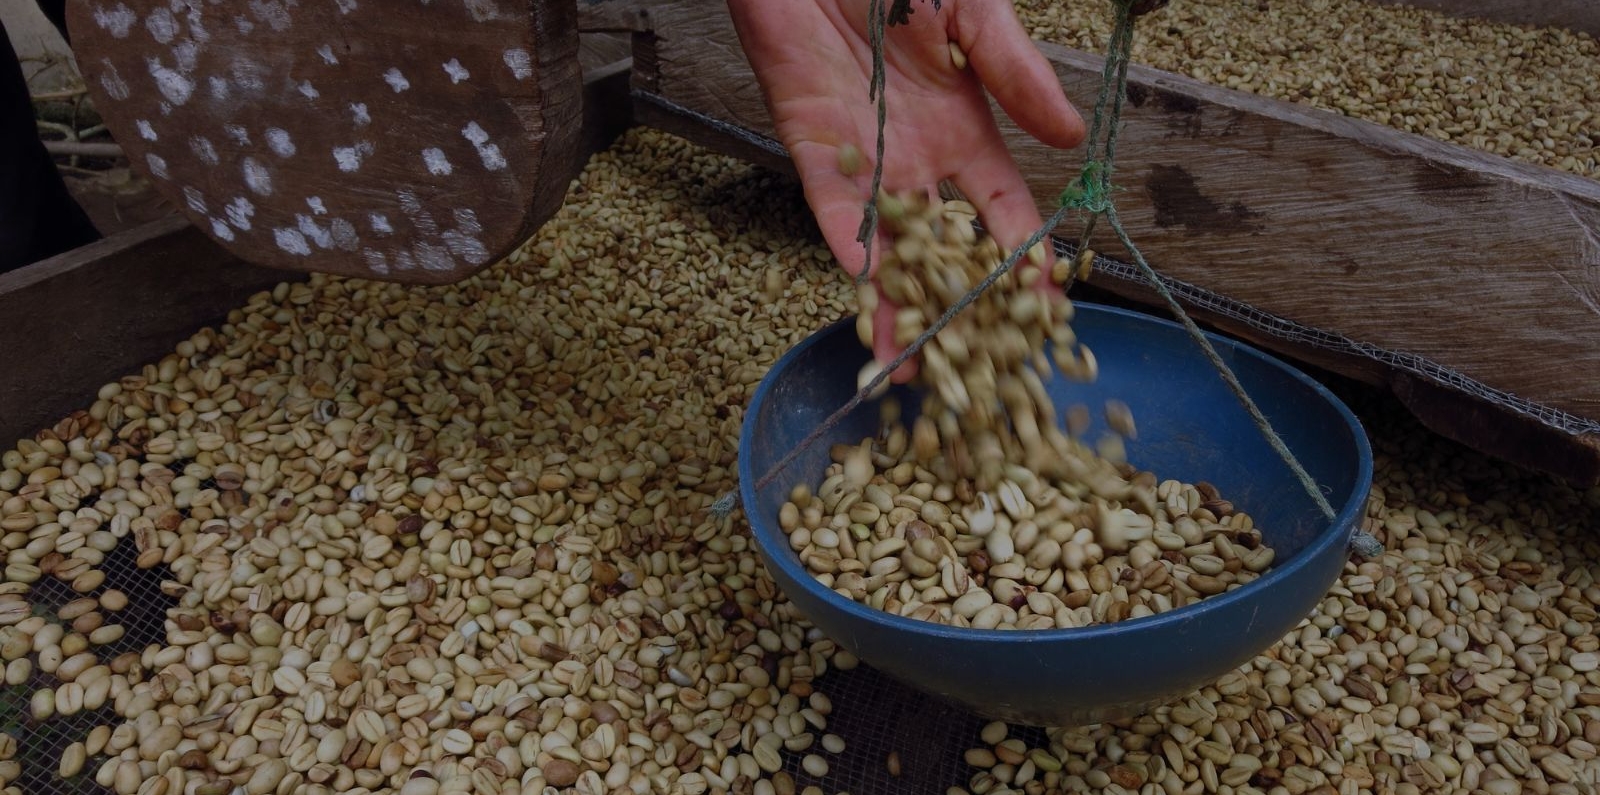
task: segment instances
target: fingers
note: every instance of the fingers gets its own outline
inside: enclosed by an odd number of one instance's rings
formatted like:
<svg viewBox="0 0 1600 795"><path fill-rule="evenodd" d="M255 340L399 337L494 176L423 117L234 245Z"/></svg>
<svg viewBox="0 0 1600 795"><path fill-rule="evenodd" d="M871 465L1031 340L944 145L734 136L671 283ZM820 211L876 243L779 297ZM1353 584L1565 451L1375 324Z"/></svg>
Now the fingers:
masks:
<svg viewBox="0 0 1600 795"><path fill-rule="evenodd" d="M1079 145L1087 135L1084 121L1062 90L1059 79L1047 59L1032 41L1018 19L1011 0L973 0L958 7L950 36L962 49L980 81L1018 126L1045 144L1059 148L1069 148Z"/></svg>
<svg viewBox="0 0 1600 795"><path fill-rule="evenodd" d="M842 268L854 279L861 273L865 263L865 248L857 239L861 224L870 177L861 175L847 176L839 172L837 147L813 142L804 142L793 147L792 154L801 177L806 197L827 244ZM905 349L894 344L893 336L895 307L880 292L873 318L873 354L876 361L887 366ZM891 374L891 383L908 383L919 370L917 360L911 359ZM882 236L874 236L872 252L872 266L875 272L883 254ZM862 171L870 169L870 164L863 164Z"/></svg>
<svg viewBox="0 0 1600 795"><path fill-rule="evenodd" d="M814 141L800 141L790 147L792 157L800 177L807 202L816 218L825 241L843 269L853 277L861 272L865 259L865 248L857 239L862 221L868 185L862 181L861 175L848 176L840 172L838 146ZM880 241L873 240L873 261L875 265L881 254ZM863 165L862 170L870 169L870 165Z"/></svg>

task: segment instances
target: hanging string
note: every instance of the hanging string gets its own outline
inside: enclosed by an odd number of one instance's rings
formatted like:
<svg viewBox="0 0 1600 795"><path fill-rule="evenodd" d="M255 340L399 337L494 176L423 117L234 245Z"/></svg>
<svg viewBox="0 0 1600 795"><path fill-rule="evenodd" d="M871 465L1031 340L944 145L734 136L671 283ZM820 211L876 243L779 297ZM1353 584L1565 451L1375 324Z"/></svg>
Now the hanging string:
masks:
<svg viewBox="0 0 1600 795"><path fill-rule="evenodd" d="M1331 522L1338 515L1318 485L1289 448L1200 329L1188 315L1127 234L1111 198L1111 178L1131 56L1134 24L1138 16L1166 5L1166 0L1113 0L1115 20L1103 74L1103 80L1092 118L1085 164L1077 179L1060 194L1057 211L1022 245L1015 249L997 268L945 312L889 364L778 461L757 482L756 489L765 488L805 450L820 440L881 387L886 379L1005 274L1074 210L1089 213L1076 251L1085 252L1096 221L1102 214L1141 272L1223 380L1274 452L1282 459L1321 512ZM872 0L872 19L868 34L874 49L873 94L878 103L878 154L873 189L863 221L861 239L870 257L872 236L876 228L876 198L880 182L886 109L882 93L883 0ZM1382 553L1383 545L1367 532L1356 532L1350 544L1361 555L1369 557ZM717 500L712 507L713 514L726 518L737 504L736 489ZM859 278L864 282L868 272L865 267ZM1071 286L1073 274L1069 274L1065 288ZM895 0L897 9L908 0Z"/></svg>
<svg viewBox="0 0 1600 795"><path fill-rule="evenodd" d="M863 244L865 252L863 266L855 281L858 286L868 283L872 267L872 243L876 236L878 216L876 199L881 188L886 134L887 97L885 93L886 75L884 36L891 12L885 9L885 0L870 0L868 14L868 40L872 51L873 69L869 84L869 100L876 104L876 136L874 166L871 189L865 202L862 222L858 230L857 241ZM909 16L909 7L902 12Z"/></svg>

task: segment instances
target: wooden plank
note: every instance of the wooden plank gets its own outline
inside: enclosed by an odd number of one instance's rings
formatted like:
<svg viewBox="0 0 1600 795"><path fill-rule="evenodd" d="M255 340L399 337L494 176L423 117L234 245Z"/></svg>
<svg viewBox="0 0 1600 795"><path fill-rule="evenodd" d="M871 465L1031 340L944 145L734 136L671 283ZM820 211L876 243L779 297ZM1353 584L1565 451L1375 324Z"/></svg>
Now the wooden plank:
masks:
<svg viewBox="0 0 1600 795"><path fill-rule="evenodd" d="M632 43L630 34L619 32L580 33L578 55L581 70L586 80L597 69L608 68L626 61L631 62Z"/></svg>
<svg viewBox="0 0 1600 795"><path fill-rule="evenodd" d="M1600 420L1600 189L1600 183L1317 110L1218 88L1153 70L1137 69L1118 152L1119 209L1132 237L1162 272L1284 319L1392 351L1419 356L1492 388L1592 421ZM1071 97L1090 97L1098 86L1101 60L1085 53L1046 46ZM1074 160L1029 142L1012 128L1007 133L1026 175L1067 174ZM1060 180L1034 177L1035 195L1042 207L1053 202ZM1093 245L1116 256L1122 247L1104 230Z"/></svg>
<svg viewBox="0 0 1600 795"><path fill-rule="evenodd" d="M1591 0L1366 0L1379 5L1405 5L1458 17L1540 27L1561 27L1600 39L1600 5Z"/></svg>
<svg viewBox="0 0 1600 795"><path fill-rule="evenodd" d="M7 449L74 411L88 408L99 386L128 374L170 352L175 343L245 303L251 295L281 282L303 279L301 274L250 265L240 261L175 214L0 277L0 374L0 449Z"/></svg>
<svg viewBox="0 0 1600 795"><path fill-rule="evenodd" d="M783 146L773 139L751 134L741 128L723 123L714 117L696 113L667 101L660 95L645 91L635 91L633 112L640 123L680 136L691 142L790 176L797 176L797 171Z"/></svg>
<svg viewBox="0 0 1600 795"><path fill-rule="evenodd" d="M1600 183L1305 107L1229 90L1134 66L1117 167L1119 209L1133 237L1162 272L1298 324L1388 350L1422 357L1478 382L1593 423L1599 419L1600 321ZM636 52L636 86L692 118L695 113L748 134L773 138L771 119L722 6L678 1L651 7L652 52L647 60ZM1030 141L1002 116L1002 126L1044 209L1081 165L1082 151L1060 153ZM1102 73L1100 57L1054 45L1040 45L1078 105L1091 105ZM1119 247L1103 233L1095 248L1115 254Z"/></svg>
<svg viewBox="0 0 1600 795"><path fill-rule="evenodd" d="M1234 316L1191 305L1185 310L1201 327L1237 338L1294 361L1313 376L1326 379L1329 374L1392 391L1400 401L1423 425L1436 433L1503 460L1580 485L1600 485L1600 434L1569 434L1541 422L1358 355L1343 353L1277 337ZM1123 278L1096 276L1094 281L1077 285L1073 291L1076 298L1153 312L1157 316L1170 319L1156 293L1142 282Z"/></svg>
<svg viewBox="0 0 1600 795"><path fill-rule="evenodd" d="M583 160L577 156L581 87L575 3L411 3L393 7L370 3L252 4L249 8L195 4L176 15L164 0L131 0L113 15L95 0L69 0L68 16L80 62L89 93L134 165L199 228L242 258L267 266L429 284L454 282L506 256L558 209Z"/></svg>

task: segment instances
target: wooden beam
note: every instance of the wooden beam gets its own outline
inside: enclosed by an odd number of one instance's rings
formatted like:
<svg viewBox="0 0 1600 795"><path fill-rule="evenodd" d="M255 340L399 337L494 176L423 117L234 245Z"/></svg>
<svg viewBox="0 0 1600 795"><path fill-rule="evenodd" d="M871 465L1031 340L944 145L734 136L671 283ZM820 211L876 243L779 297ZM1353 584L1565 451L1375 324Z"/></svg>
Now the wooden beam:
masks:
<svg viewBox="0 0 1600 795"><path fill-rule="evenodd" d="M78 156L115 159L120 159L126 157L120 145L113 143L47 140L43 142L47 152L53 155L62 156Z"/></svg>
<svg viewBox="0 0 1600 795"><path fill-rule="evenodd" d="M1600 306L1600 183L1350 118L1134 66L1120 135L1116 176L1118 210L1144 254L1161 273L1266 321L1247 326L1253 342L1286 355L1306 356L1306 340L1333 340L1336 350L1323 354L1342 373L1393 384L1400 373L1449 390L1482 392L1514 408L1506 416L1541 415L1544 429L1578 446L1578 455L1600 460L1591 436L1600 426ZM667 0L650 6L650 32L636 35L634 90L638 117L697 141L760 162L772 160L775 134L762 96L723 5ZM997 116L1041 208L1050 211L1057 194L1082 165L1083 152L1050 150L1026 136L1002 113ZM1104 60L1088 53L1042 43L1068 95L1082 108L1093 105ZM1462 423L1435 421L1434 425L1481 449L1518 458L1505 440ZM1136 277L1095 277L1147 302L1152 298ZM1128 258L1102 225L1093 247L1117 260ZM1561 467L1576 479L1597 479L1584 464Z"/></svg>
<svg viewBox="0 0 1600 795"><path fill-rule="evenodd" d="M765 136L751 134L748 130L723 123L718 119L679 106L652 92L636 91L634 95L634 114L640 123L680 136L691 142L790 176L798 174L784 147L778 142Z"/></svg>
<svg viewBox="0 0 1600 795"><path fill-rule="evenodd" d="M1532 418L1363 356L1285 339L1237 316L1188 303L1185 310L1200 326L1244 341L1297 362L1315 376L1326 373L1389 390L1426 427L1440 435L1462 443L1488 455L1580 485L1600 484L1600 434L1569 434ZM1145 310L1169 320L1155 291L1132 278L1097 275L1093 282L1076 285L1073 295L1079 299Z"/></svg>
<svg viewBox="0 0 1600 795"><path fill-rule="evenodd" d="M18 439L29 438L73 411L88 408L98 388L168 354L179 341L245 303L251 295L285 281L301 281L302 274L247 265L217 245L176 214L0 276L0 374L0 449L9 449Z"/></svg>
<svg viewBox="0 0 1600 795"><path fill-rule="evenodd" d="M1537 27L1559 27L1600 38L1600 5L1590 0L1366 0L1378 5L1405 5L1458 17Z"/></svg>

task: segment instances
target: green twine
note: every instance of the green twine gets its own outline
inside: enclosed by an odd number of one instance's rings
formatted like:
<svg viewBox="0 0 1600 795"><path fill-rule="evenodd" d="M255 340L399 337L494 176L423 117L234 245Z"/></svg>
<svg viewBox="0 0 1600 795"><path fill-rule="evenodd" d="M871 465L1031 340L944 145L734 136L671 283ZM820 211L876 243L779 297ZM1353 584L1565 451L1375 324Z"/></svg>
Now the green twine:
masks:
<svg viewBox="0 0 1600 795"><path fill-rule="evenodd" d="M872 243L876 235L878 216L876 200L881 187L884 155L887 101L885 92L886 74L883 44L886 24L892 24L892 20L886 20L884 0L869 0L868 36L873 58L873 69L869 84L869 100L876 103L876 142L872 186L864 206L863 218L857 234L857 241L863 244L865 252L863 266L855 281L858 286L866 284L870 277L872 266ZM908 0L898 0L896 7L886 14L899 14L902 20L911 13Z"/></svg>
<svg viewBox="0 0 1600 795"><path fill-rule="evenodd" d="M862 221L858 229L857 242L862 243L865 250L863 266L855 281L858 286L868 282L872 267L872 242L876 235L878 216L876 201L881 188L884 160L887 101L885 92L886 74L884 43L886 28L908 24L913 13L910 0L894 0L893 5L886 8L884 0L869 0L868 21L868 36L873 62L873 70L869 82L869 100L876 103L876 135L873 179L868 198L864 204ZM936 13L941 8L941 0L933 0L933 8Z"/></svg>

